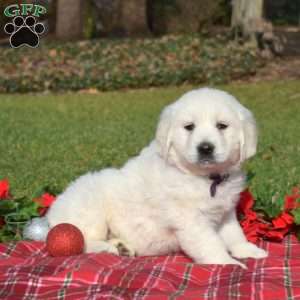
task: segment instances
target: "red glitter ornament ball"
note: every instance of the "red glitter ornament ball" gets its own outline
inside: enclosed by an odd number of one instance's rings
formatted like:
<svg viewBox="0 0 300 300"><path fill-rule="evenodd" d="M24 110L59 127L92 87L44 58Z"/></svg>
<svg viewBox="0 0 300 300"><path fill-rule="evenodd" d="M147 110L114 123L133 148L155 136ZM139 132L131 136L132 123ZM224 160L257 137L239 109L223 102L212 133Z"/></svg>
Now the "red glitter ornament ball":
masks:
<svg viewBox="0 0 300 300"><path fill-rule="evenodd" d="M62 223L53 227L49 232L47 236L46 243L46 248L50 255L55 257L60 256L68 256L77 255L83 253L84 247L84 238L80 230L75 226L71 224L66 223Z"/></svg>

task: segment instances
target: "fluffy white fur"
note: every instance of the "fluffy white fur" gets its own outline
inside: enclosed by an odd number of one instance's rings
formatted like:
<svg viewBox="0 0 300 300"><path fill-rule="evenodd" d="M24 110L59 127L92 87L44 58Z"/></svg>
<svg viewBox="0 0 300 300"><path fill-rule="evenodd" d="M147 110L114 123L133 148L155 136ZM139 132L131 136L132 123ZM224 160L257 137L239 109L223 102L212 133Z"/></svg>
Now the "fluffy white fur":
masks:
<svg viewBox="0 0 300 300"><path fill-rule="evenodd" d="M58 198L46 215L51 228L59 223L66 222L76 225L83 233L86 243L86 251L108 251L117 253L116 242L120 240L136 255L156 255L169 253L181 249L197 263L234 264L245 266L235 258L262 258L267 256L266 252L247 241L236 219L235 209L240 193L244 189L245 177L240 168L242 163L256 152L257 137L255 121L250 111L244 107L232 96L225 92L214 89L205 88L187 92L179 100L165 108L161 115L155 138L137 157L131 159L120 169L106 169L99 172L89 173L77 179ZM215 146L213 161L201 161L196 147L203 142L209 142ZM218 185L215 197L210 194L211 181L208 176L215 173L231 175L227 180ZM225 123L229 127L222 130L215 127L218 122ZM194 123L194 130L188 131L184 126Z"/></svg>

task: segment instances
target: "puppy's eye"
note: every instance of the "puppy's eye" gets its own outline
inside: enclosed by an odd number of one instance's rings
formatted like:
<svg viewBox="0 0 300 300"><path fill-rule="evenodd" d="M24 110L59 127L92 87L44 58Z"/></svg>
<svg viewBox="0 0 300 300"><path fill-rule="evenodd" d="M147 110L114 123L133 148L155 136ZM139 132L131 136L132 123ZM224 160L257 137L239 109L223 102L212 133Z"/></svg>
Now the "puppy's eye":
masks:
<svg viewBox="0 0 300 300"><path fill-rule="evenodd" d="M228 125L222 122L218 122L216 125L217 129L221 130L225 130L228 126Z"/></svg>
<svg viewBox="0 0 300 300"><path fill-rule="evenodd" d="M192 131L195 127L194 123L191 123L184 126L184 128L188 131Z"/></svg>

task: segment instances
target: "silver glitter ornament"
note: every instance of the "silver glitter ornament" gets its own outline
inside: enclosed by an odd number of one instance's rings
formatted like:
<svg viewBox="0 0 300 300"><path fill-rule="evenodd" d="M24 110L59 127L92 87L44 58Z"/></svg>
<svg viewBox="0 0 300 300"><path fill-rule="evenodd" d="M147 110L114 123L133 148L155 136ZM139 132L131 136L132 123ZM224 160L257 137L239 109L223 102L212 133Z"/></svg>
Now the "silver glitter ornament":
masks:
<svg viewBox="0 0 300 300"><path fill-rule="evenodd" d="M49 225L47 219L44 217L40 218L34 218L27 223L24 228L23 233L23 238L38 241L45 241L49 230Z"/></svg>

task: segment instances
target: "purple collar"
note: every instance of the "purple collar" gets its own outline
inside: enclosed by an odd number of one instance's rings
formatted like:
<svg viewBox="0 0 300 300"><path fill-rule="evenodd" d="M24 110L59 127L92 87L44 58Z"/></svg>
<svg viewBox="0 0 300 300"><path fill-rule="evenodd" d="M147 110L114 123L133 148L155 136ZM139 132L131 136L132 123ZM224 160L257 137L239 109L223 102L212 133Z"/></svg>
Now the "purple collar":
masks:
<svg viewBox="0 0 300 300"><path fill-rule="evenodd" d="M225 181L229 178L229 174L219 175L221 174L211 174L209 177L210 181L211 179L212 181L210 188L210 193L211 197L214 197L216 195L217 187L220 184Z"/></svg>

